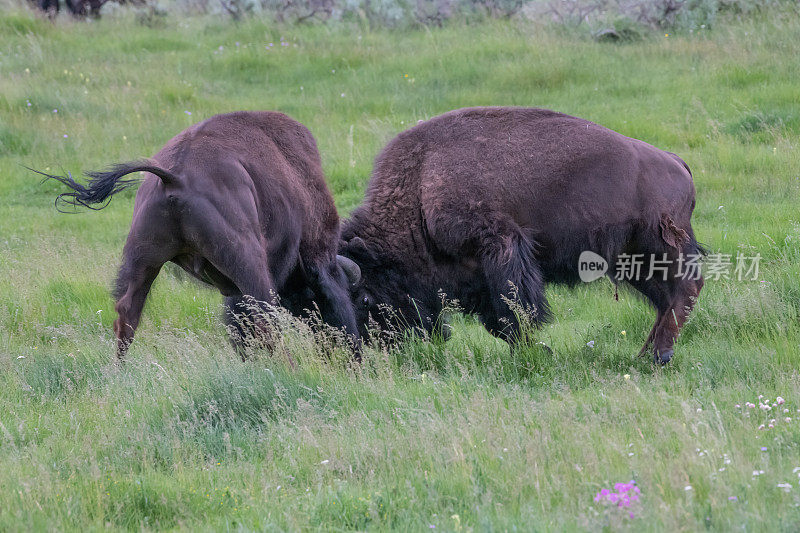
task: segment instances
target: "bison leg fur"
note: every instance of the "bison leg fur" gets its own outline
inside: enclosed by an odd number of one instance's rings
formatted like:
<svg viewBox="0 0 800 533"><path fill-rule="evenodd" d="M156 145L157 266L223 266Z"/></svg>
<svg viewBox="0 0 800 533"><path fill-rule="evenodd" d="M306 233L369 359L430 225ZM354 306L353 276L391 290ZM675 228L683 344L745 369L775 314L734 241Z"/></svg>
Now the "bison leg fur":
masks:
<svg viewBox="0 0 800 533"><path fill-rule="evenodd" d="M534 257L532 244L520 234L507 239L500 239L508 244L504 247L494 247L487 249L482 258L482 266L489 293L491 308L483 313L484 324L492 334L506 341L513 346L526 339L529 326L537 327L549 318L549 305L546 299L544 282L540 267Z"/></svg>

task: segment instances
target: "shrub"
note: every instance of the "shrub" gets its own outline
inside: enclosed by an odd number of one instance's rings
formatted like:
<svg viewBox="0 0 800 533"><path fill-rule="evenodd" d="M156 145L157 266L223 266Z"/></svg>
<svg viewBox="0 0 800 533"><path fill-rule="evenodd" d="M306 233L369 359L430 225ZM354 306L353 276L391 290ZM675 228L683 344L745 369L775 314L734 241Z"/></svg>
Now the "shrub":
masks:
<svg viewBox="0 0 800 533"><path fill-rule="evenodd" d="M180 13L224 14L237 21L247 16L264 16L286 23L321 23L340 20L363 20L374 26L401 27L412 25L438 26L449 20L466 20L488 18L507 18L522 14L528 19L543 20L569 27L588 26L599 40L618 41L638 39L643 28L664 30L677 29L698 29L712 26L721 12L748 13L789 0L175 0L168 5L170 10ZM159 16L163 9L156 0L70 0L87 8L83 11L95 13L106 3L132 4L140 8L140 21L146 25L160 25Z"/></svg>
<svg viewBox="0 0 800 533"><path fill-rule="evenodd" d="M697 29L711 27L716 21L718 13L726 11L741 13L749 13L770 5L777 4L778 0L550 0L542 3L531 3L527 12L534 18L544 18L566 26L576 26L587 25L597 28L596 36L601 36L603 40L624 40L623 33L630 37L633 29L644 26L654 29ZM624 33L619 31L620 24L625 27Z"/></svg>

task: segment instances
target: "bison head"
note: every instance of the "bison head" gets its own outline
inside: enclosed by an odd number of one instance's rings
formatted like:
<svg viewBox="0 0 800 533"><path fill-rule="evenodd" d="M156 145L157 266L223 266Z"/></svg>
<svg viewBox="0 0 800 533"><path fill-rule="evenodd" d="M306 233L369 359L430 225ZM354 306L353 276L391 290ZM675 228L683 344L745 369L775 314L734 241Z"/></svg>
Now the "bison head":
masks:
<svg viewBox="0 0 800 533"><path fill-rule="evenodd" d="M422 297L421 284L414 274L403 269L401 261L394 260L384 255L375 247L370 247L360 236L341 243L339 261L342 268L348 276L350 283L350 291L360 335L365 338L370 334L378 334L383 341L392 343L400 340L407 331L424 331L429 334L433 332L439 311L435 306L428 304Z"/></svg>

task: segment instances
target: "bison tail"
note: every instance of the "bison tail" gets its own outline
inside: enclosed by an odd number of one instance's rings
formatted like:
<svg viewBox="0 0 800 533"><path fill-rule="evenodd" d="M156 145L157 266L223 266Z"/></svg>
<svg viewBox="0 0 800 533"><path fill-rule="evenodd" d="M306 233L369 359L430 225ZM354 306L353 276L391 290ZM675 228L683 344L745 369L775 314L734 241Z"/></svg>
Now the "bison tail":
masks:
<svg viewBox="0 0 800 533"><path fill-rule="evenodd" d="M85 186L76 182L69 173L65 176L52 175L33 169L29 169L45 177L43 182L50 178L67 186L70 191L59 194L55 201L55 206L59 211L66 212L61 208L61 204L65 203L75 207L80 206L95 210L103 209L110 203L112 196L140 182L139 178L123 178L132 172L144 171L156 174L166 185L178 181L175 175L149 161L138 161L118 164L105 171L97 171L84 173L90 179Z"/></svg>

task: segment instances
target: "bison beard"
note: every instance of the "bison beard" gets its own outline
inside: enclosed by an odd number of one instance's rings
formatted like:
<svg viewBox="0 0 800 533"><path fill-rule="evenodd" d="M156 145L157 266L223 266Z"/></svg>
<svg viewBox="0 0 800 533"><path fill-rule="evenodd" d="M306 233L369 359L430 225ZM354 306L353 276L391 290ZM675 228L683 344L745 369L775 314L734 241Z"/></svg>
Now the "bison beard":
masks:
<svg viewBox="0 0 800 533"><path fill-rule="evenodd" d="M106 172L89 173L90 181L85 187L69 177L46 175L70 188L55 201L90 208L95 204L105 207L113 195L139 182L123 177L137 171L147 172L136 195L131 228L124 249L115 291L117 319L114 323L118 358L122 358L130 345L151 286L163 265L170 260L204 283L214 286L225 296L226 316L237 349L254 340L270 345L269 308L283 302L294 315L303 313L302 305L317 305L326 323L345 329L358 355L358 331L348 293L348 278L342 266L353 267L349 259L337 258L336 247L339 237L339 220L323 174L315 140L305 127L279 112L240 112L216 116L193 126L173 138L152 160L118 165Z"/></svg>
<svg viewBox="0 0 800 533"><path fill-rule="evenodd" d="M584 250L594 251L613 266L621 254L644 254L643 272L649 272L649 260L667 258L670 265L664 279L640 277L629 282L653 304L658 315L641 353L651 349L657 362L664 364L673 356L673 345L703 285L703 279L690 279L678 273L679 256L704 253L689 224L696 199L691 174L681 158L590 122L547 110L522 108L477 108L452 111L397 135L378 156L364 202L344 224L340 253L358 263L362 278L351 290L360 332L365 336L370 319L375 319L382 333L421 328L434 334L441 325L442 293L457 301L466 312L477 314L491 333L513 344L525 338L521 317L538 326L550 316L544 285L549 282L577 284L579 257Z"/></svg>

